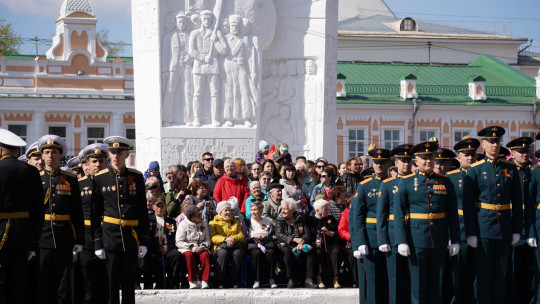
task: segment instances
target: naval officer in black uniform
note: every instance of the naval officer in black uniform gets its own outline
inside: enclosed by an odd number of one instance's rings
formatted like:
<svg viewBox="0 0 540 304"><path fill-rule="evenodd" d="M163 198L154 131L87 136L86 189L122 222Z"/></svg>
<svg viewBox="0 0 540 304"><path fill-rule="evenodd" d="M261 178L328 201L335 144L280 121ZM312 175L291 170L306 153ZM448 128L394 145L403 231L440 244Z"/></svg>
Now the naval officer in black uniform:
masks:
<svg viewBox="0 0 540 304"><path fill-rule="evenodd" d="M128 139L118 136L113 136L104 139L104 143L108 145L109 155L111 162L110 167L101 171L95 175L96 188L91 221L95 252L96 256L102 259L106 259L107 271L109 278L109 303L119 303L119 289L122 288L122 303L135 303L134 289L138 259L146 255L149 238L149 219L147 209L143 176L141 172L126 167L126 160L129 155L129 149L134 145Z"/></svg>
<svg viewBox="0 0 540 304"><path fill-rule="evenodd" d="M42 204L42 195L41 182L38 170L34 167L17 160L17 151L27 143L10 131L0 128L0 233L1 237L0 246L0 303L25 303L25 298L28 294L26 281L27 277L27 261L35 256L43 217Z"/></svg>

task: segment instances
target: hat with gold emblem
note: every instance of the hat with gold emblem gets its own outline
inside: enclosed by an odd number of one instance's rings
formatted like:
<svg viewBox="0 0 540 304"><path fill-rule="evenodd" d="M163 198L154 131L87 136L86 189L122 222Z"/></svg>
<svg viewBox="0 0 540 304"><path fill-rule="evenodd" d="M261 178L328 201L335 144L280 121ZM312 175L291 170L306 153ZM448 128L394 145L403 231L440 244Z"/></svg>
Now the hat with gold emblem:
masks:
<svg viewBox="0 0 540 304"><path fill-rule="evenodd" d="M483 138L481 139L487 140L491 142L495 142L500 141L501 137L505 134L505 129L499 126L490 126L481 130L476 134L481 137Z"/></svg>
<svg viewBox="0 0 540 304"><path fill-rule="evenodd" d="M10 150L15 150L19 148L17 147L22 147L26 146L26 142L23 140L18 136L12 132L6 129L0 128L0 146L4 147Z"/></svg>
<svg viewBox="0 0 540 304"><path fill-rule="evenodd" d="M120 136L112 136L105 138L103 141L104 144L107 144L108 148L108 150L112 152L117 151L129 150L134 146L132 141L124 137Z"/></svg>
<svg viewBox="0 0 540 304"><path fill-rule="evenodd" d="M74 171L75 170L82 170L82 166L80 160L78 156L70 158L66 164L66 166L70 168L70 169Z"/></svg>
<svg viewBox="0 0 540 304"><path fill-rule="evenodd" d="M523 153L525 153L529 151L530 147L534 140L530 137L519 137L507 143L505 146L511 150Z"/></svg>
<svg viewBox="0 0 540 304"><path fill-rule="evenodd" d="M382 148L375 148L368 151L369 156L371 157L374 162L385 161L391 160L390 159L390 150Z"/></svg>
<svg viewBox="0 0 540 304"><path fill-rule="evenodd" d="M30 146L26 151L25 155L27 159L29 159L33 156L41 156L41 153L38 148L38 142L35 142L30 145Z"/></svg>
<svg viewBox="0 0 540 304"><path fill-rule="evenodd" d="M456 143L453 148L456 152L467 153L469 153L477 150L480 145L480 141L467 135L462 138L462 140Z"/></svg>
<svg viewBox="0 0 540 304"><path fill-rule="evenodd" d="M85 159L92 158L102 157L107 158L108 154L108 148L106 144L99 143L95 143L86 147L83 151L83 156Z"/></svg>
<svg viewBox="0 0 540 304"><path fill-rule="evenodd" d="M41 153L45 149L58 149L58 151L62 154L66 152L67 152L67 146L64 140L60 137L56 135L49 134L41 137L38 141L38 148Z"/></svg>
<svg viewBox="0 0 540 304"><path fill-rule="evenodd" d="M508 149L504 147L500 147L499 156L501 158L505 158L511 154L509 149L508 151Z"/></svg>
<svg viewBox="0 0 540 304"><path fill-rule="evenodd" d="M444 148L440 148L435 151L435 160L438 161L447 161L452 159L456 157L456 154L452 151L448 149Z"/></svg>
<svg viewBox="0 0 540 304"><path fill-rule="evenodd" d="M391 150L391 155L398 159L405 158L410 158L412 157L411 148L414 146L411 144L403 144L401 145L400 145Z"/></svg>
<svg viewBox="0 0 540 304"><path fill-rule="evenodd" d="M440 146L435 142L431 141L427 141L425 142L418 143L418 144L411 148L411 154L412 152L414 156L422 156L424 155L429 156L433 154L438 148Z"/></svg>

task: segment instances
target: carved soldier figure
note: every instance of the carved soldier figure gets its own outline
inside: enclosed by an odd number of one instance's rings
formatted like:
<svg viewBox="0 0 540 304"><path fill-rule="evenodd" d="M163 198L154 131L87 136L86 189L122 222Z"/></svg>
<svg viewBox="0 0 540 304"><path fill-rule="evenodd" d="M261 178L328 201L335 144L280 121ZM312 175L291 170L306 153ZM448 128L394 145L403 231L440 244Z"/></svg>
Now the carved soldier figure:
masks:
<svg viewBox="0 0 540 304"><path fill-rule="evenodd" d="M224 37L219 30L212 31L211 26L213 17L213 13L208 10L201 11L201 27L193 31L190 36L189 45L189 53L194 60L193 72L194 90L194 115L193 126L200 126L201 116L202 113L201 104L208 83L211 99L210 107L212 124L216 127L220 125L217 114L218 112L219 82L219 74L218 55L226 55L227 51Z"/></svg>
<svg viewBox="0 0 540 304"><path fill-rule="evenodd" d="M224 111L225 126L233 126L231 120L239 120L244 119L246 126L251 127L252 125L250 121L253 117L253 109L250 102L248 78L249 68L247 59L248 41L248 37L240 33L240 29L242 25L242 19L237 15L231 15L229 18L230 33L226 35L226 39L229 49L229 54L226 58L225 63L225 70L227 75L226 80Z"/></svg>
<svg viewBox="0 0 540 304"><path fill-rule="evenodd" d="M186 125L190 126L193 121L192 79L192 68L193 60L188 53L189 35L187 31L187 26L188 18L183 12L179 12L176 16L176 22L177 30L172 33L170 37L165 38L169 44L168 47L171 54L167 72L169 76L166 86L165 94L163 104L163 121L165 126L169 125L179 118L181 114L180 109L182 102L177 99L178 88L182 88L184 106L184 121Z"/></svg>

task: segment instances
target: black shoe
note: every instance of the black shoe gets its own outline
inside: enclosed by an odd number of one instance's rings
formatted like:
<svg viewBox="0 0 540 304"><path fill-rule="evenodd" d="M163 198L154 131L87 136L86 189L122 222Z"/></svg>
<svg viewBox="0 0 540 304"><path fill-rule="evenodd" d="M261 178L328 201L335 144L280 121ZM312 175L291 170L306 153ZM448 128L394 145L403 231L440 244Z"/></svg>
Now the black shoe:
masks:
<svg viewBox="0 0 540 304"><path fill-rule="evenodd" d="M293 280L291 279L289 279L287 286L287 288L294 288L295 286L295 284Z"/></svg>
<svg viewBox="0 0 540 304"><path fill-rule="evenodd" d="M319 287L313 282L314 281L310 278L308 278L307 280L306 278L305 284L305 288L311 288L315 289Z"/></svg>
<svg viewBox="0 0 540 304"><path fill-rule="evenodd" d="M358 288L358 284L356 283L355 282L352 286L352 288Z"/></svg>
<svg viewBox="0 0 540 304"><path fill-rule="evenodd" d="M219 289L225 289L225 286L223 285L219 285Z"/></svg>
<svg viewBox="0 0 540 304"><path fill-rule="evenodd" d="M240 285L238 284L234 284L233 288L236 289L240 288Z"/></svg>

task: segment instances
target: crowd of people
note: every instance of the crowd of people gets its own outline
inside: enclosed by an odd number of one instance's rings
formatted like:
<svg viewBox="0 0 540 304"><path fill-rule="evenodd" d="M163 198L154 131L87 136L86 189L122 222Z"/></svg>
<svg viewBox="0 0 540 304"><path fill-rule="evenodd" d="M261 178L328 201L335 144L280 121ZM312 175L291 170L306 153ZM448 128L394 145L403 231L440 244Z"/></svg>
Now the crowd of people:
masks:
<svg viewBox="0 0 540 304"><path fill-rule="evenodd" d="M18 148L27 144L9 131L0 129L0 223L4 235L0 243L0 303L118 303L121 290L123 303L135 303L134 289L196 288L277 288L280 283L287 287L326 288L359 287L360 303L523 303L540 302L540 282L537 215L540 198L540 169L533 164L532 137L519 137L500 147L505 128L492 126L478 132L479 139L466 136L450 150L440 146L436 138L417 144L402 144L390 150L370 145L367 155L348 159L336 165L321 157L313 161L301 156L291 157L286 144L281 143L275 153L269 153L269 144L262 139L253 160L216 158L209 151L190 163L168 166L162 179L159 162L151 162L144 173L126 167L126 160L134 144L126 138L113 136L86 147L62 169L59 164L67 148L61 137L44 135L16 160ZM484 154L476 153L481 146Z"/></svg>

